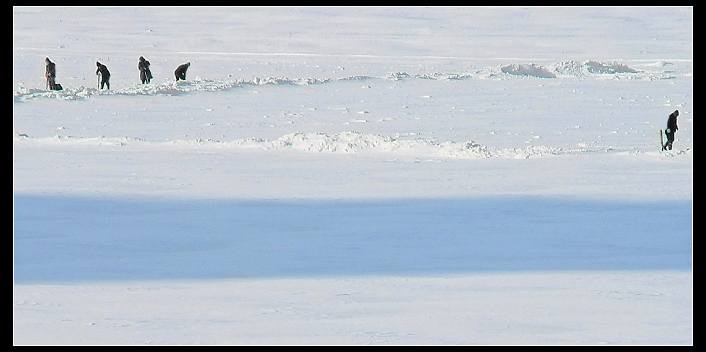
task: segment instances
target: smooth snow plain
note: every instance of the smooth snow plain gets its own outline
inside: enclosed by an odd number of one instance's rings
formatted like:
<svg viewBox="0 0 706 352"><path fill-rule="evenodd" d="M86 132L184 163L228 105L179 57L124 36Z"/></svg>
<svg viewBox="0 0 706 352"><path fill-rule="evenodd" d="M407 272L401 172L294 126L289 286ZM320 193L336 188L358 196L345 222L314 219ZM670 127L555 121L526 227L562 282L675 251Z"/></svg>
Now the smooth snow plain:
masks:
<svg viewBox="0 0 706 352"><path fill-rule="evenodd" d="M100 345L285 344L504 345L693 344L692 230L693 226L693 8L665 7L498 7L249 7L241 8L13 7L13 344ZM659 151L659 131L676 108L680 113L674 151ZM45 56L54 61L63 91L46 92L43 77ZM96 90L95 61L105 63L111 72L111 90ZM140 55L150 61L154 80L141 86L137 66ZM174 82L173 69L191 61L186 81Z"/></svg>

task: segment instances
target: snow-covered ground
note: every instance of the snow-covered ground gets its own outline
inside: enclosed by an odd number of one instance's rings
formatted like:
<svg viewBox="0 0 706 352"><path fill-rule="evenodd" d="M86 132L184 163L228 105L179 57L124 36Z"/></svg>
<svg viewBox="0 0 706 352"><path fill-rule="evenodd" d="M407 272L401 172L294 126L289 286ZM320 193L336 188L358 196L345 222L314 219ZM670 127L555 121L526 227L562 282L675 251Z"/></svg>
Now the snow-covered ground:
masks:
<svg viewBox="0 0 706 352"><path fill-rule="evenodd" d="M13 7L13 135L14 255L13 344L693 344L692 226L693 217L693 8L432 7L62 8ZM674 151L659 151L659 131L676 108L680 111ZM44 91L44 57L54 60L63 91ZM111 90L97 90L96 60L108 66L111 73ZM151 61L153 83L140 85L137 64L140 55ZM174 82L173 70L183 62L191 62L186 81Z"/></svg>

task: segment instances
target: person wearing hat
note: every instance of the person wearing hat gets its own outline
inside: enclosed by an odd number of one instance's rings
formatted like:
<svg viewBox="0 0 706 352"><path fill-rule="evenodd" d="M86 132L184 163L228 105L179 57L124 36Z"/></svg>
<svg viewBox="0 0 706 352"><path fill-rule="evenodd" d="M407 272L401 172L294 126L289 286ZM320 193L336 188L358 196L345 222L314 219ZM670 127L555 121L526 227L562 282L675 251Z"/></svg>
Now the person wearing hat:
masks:
<svg viewBox="0 0 706 352"><path fill-rule="evenodd" d="M674 133L678 130L677 123L677 117L679 114L678 110L676 110L670 114L668 119L667 126L665 133L667 137L667 141L663 148L664 149L672 150L672 146L674 139Z"/></svg>
<svg viewBox="0 0 706 352"><path fill-rule="evenodd" d="M142 84L149 83L152 78L153 78L151 72L149 68L150 64L150 62L146 60L141 56L138 63L138 68L140 72L140 79L142 83Z"/></svg>
<svg viewBox="0 0 706 352"><path fill-rule="evenodd" d="M110 89L109 78L110 78L110 74L106 66L100 63L101 62L96 62L97 69L96 71L96 75L101 75L100 88L101 90L105 86L109 89Z"/></svg>
<svg viewBox="0 0 706 352"><path fill-rule="evenodd" d="M186 80L185 76L187 70L190 65L190 61L186 63L181 65L177 67L177 69L175 71L176 81L182 80Z"/></svg>

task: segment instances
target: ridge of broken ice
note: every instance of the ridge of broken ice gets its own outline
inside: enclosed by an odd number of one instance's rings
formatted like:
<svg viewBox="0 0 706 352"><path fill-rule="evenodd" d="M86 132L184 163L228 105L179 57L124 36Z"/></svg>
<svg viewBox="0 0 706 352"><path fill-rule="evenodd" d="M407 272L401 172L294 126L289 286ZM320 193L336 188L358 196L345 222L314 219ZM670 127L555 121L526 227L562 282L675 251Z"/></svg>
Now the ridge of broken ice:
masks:
<svg viewBox="0 0 706 352"><path fill-rule="evenodd" d="M323 84L340 81L375 79L396 80L413 79L448 80L474 79L511 79L515 76L546 79L569 79L573 78L584 79L589 78L621 80L627 78L635 80L652 80L675 79L674 71L664 69L665 63L652 65L656 70L639 70L619 62L602 62L591 60L582 62L570 60L544 66L533 63L513 63L496 67L485 67L472 72L454 73L437 72L426 74L413 74L406 72L395 72L382 76L361 75L338 77L254 77L250 79L237 78L209 79L196 78L192 80L157 84L135 85L109 90L100 90L83 86L75 87L66 87L61 91L48 91L40 89L20 87L13 90L13 98L15 102L22 102L40 98L71 100L83 99L98 95L176 95L195 92L225 91L249 85L257 86L272 85L302 85Z"/></svg>
<svg viewBox="0 0 706 352"><path fill-rule="evenodd" d="M35 138L23 133L14 132L13 141L19 143L54 144L58 143L74 145L117 146L133 145L147 147L185 147L189 148L200 147L204 148L237 149L286 150L335 154L352 154L361 152L376 153L401 153L409 156L457 159L487 159L491 158L522 159L552 155L561 155L591 152L625 152L608 147L596 148L583 147L569 148L560 148L541 145L533 145L520 148L498 148L482 145L472 140L458 142L450 140L438 141L434 139L416 138L407 139L398 134L391 136L363 133L355 131L345 131L340 133L330 134L319 132L315 133L293 132L272 140L260 138L249 138L226 141L210 139L184 139L168 141L150 141L138 138L126 137L81 137L57 135L45 138ZM682 151L676 150L663 155L672 156L691 153L691 150Z"/></svg>

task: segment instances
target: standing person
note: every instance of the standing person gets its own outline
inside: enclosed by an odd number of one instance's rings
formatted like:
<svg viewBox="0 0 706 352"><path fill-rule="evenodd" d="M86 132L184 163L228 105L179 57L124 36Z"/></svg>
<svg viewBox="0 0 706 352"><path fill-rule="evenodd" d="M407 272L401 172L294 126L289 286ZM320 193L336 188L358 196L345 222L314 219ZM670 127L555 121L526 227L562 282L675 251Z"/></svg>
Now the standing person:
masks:
<svg viewBox="0 0 706 352"><path fill-rule="evenodd" d="M152 78L153 78L151 72L149 68L150 64L150 62L146 60L141 56L138 63L138 68L140 72L140 79L142 83L142 84L149 83Z"/></svg>
<svg viewBox="0 0 706 352"><path fill-rule="evenodd" d="M189 66L190 66L190 62L185 63L177 67L177 69L175 71L176 81L182 80L186 80L185 75L186 77L186 72Z"/></svg>
<svg viewBox="0 0 706 352"><path fill-rule="evenodd" d="M110 80L110 74L106 66L100 63L101 62L96 62L97 69L96 71L96 75L100 74L101 78L100 85L100 89L103 89L104 85L107 86L107 89L110 89L109 78Z"/></svg>
<svg viewBox="0 0 706 352"><path fill-rule="evenodd" d="M47 88L50 90L55 90L56 86L55 87L56 70L55 63L51 62L49 58L45 58L46 70L45 76L47 81Z"/></svg>
<svg viewBox="0 0 706 352"><path fill-rule="evenodd" d="M667 137L667 142L664 146L664 149L672 150L672 146L674 139L674 133L678 130L677 123L677 117L679 114L678 110L676 110L670 114L668 119L667 126L665 133Z"/></svg>

